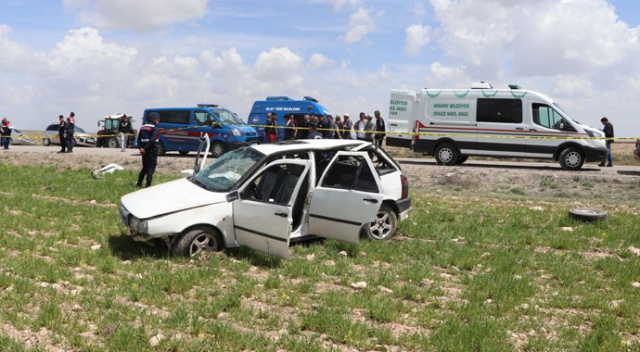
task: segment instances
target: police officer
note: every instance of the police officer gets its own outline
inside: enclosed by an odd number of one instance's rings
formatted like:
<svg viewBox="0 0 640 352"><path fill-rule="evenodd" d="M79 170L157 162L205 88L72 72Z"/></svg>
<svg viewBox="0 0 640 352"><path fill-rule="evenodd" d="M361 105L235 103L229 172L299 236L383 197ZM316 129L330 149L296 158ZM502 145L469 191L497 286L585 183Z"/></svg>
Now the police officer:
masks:
<svg viewBox="0 0 640 352"><path fill-rule="evenodd" d="M74 142L74 138L75 124L76 123L75 116L74 112L70 112L69 116L65 125L65 137L66 149L66 153L73 153Z"/></svg>
<svg viewBox="0 0 640 352"><path fill-rule="evenodd" d="M147 123L141 126L138 136L138 141L139 151L142 156L142 170L140 171L137 183L137 187L142 187L142 183L146 175L146 187L150 187L157 163L157 149L158 137L159 135L157 125L160 118L159 114L155 112L152 112L147 115Z"/></svg>

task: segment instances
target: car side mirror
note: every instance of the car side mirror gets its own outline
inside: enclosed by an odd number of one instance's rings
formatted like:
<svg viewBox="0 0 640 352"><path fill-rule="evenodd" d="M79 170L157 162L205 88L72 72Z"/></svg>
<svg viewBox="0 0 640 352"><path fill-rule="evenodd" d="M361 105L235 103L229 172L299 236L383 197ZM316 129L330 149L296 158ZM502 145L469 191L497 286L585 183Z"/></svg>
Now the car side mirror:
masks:
<svg viewBox="0 0 640 352"><path fill-rule="evenodd" d="M221 124L219 122L215 121L214 120L211 124L212 127L215 128L221 128Z"/></svg>
<svg viewBox="0 0 640 352"><path fill-rule="evenodd" d="M232 202L237 200L239 199L239 195L238 191L236 191L229 193L227 196L227 200L228 202Z"/></svg>

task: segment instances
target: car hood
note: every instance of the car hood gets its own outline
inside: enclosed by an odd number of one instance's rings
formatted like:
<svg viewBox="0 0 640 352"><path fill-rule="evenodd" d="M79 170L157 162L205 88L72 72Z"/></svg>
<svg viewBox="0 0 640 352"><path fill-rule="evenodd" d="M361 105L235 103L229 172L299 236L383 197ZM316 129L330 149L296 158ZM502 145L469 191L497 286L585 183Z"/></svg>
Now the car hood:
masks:
<svg viewBox="0 0 640 352"><path fill-rule="evenodd" d="M191 182L189 179L180 179L137 191L126 195L121 198L121 204L132 214L139 219L146 219L166 214L218 203L227 202L227 193L218 193L209 191L199 187Z"/></svg>

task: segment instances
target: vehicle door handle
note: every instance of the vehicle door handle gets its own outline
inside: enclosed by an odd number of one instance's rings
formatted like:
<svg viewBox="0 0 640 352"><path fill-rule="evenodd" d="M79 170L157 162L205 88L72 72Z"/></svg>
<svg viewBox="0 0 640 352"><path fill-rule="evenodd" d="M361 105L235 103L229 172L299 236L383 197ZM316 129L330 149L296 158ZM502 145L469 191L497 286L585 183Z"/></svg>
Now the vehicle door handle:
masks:
<svg viewBox="0 0 640 352"><path fill-rule="evenodd" d="M377 199L369 198L364 198L363 201L368 202L370 202L376 204L378 203L378 200Z"/></svg>
<svg viewBox="0 0 640 352"><path fill-rule="evenodd" d="M517 130L524 130L524 128L518 127L514 128Z"/></svg>
<svg viewBox="0 0 640 352"><path fill-rule="evenodd" d="M390 124L390 126L396 127L399 125L397 124L394 123Z"/></svg>
<svg viewBox="0 0 640 352"><path fill-rule="evenodd" d="M282 217L287 217L288 215L288 213L284 212L276 212L275 215Z"/></svg>
<svg viewBox="0 0 640 352"><path fill-rule="evenodd" d="M533 132L537 132L537 129L529 129L529 131Z"/></svg>

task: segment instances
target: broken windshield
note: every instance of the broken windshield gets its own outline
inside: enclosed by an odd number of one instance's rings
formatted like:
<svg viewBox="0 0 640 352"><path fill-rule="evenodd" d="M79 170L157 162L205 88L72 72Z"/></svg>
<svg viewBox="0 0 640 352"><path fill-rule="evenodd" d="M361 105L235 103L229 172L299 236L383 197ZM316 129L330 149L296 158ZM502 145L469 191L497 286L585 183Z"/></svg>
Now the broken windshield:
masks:
<svg viewBox="0 0 640 352"><path fill-rule="evenodd" d="M263 155L252 148L241 148L224 154L206 166L195 175L193 179L195 183L200 185L209 190L217 192L223 192L231 190L232 188L250 168L263 158Z"/></svg>

